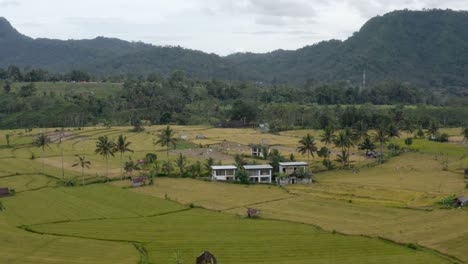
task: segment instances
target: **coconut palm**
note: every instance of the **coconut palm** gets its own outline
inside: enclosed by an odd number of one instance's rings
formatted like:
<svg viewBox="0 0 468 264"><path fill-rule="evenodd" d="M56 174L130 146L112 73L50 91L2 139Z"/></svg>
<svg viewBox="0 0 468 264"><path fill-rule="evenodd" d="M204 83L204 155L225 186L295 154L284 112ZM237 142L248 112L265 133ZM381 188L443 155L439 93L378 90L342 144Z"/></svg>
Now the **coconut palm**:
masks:
<svg viewBox="0 0 468 264"><path fill-rule="evenodd" d="M333 143L333 141L335 137L334 131L332 127L327 127L324 129L324 133L319 137L321 137L320 141L324 143L326 145Z"/></svg>
<svg viewBox="0 0 468 264"><path fill-rule="evenodd" d="M139 170L140 168L137 163L134 162L130 156L129 159L129 160L125 162L124 167L125 172L131 176L133 176L133 171L135 170Z"/></svg>
<svg viewBox="0 0 468 264"><path fill-rule="evenodd" d="M182 177L184 175L185 169L187 165L186 157L184 156L180 153L178 157L175 162L176 165L179 170L179 176Z"/></svg>
<svg viewBox="0 0 468 264"><path fill-rule="evenodd" d="M432 139L436 138L437 134L438 134L439 128L438 124L434 121L433 122L432 121L427 129L426 134Z"/></svg>
<svg viewBox="0 0 468 264"><path fill-rule="evenodd" d="M350 148L354 146L353 138L353 134L351 130L350 129L346 129L344 130L339 132L337 136L335 138L333 142L335 146L341 148L341 158L338 158L340 162L341 162L343 167L345 167L349 161L349 152Z"/></svg>
<svg viewBox="0 0 468 264"><path fill-rule="evenodd" d="M83 155L76 155L77 159L77 162L72 165L72 167L80 166L81 167L82 185L84 185L84 170L85 168L89 169L91 164L91 162L85 159L87 158Z"/></svg>
<svg viewBox="0 0 468 264"><path fill-rule="evenodd" d="M390 139L391 141L392 139L392 155L395 155L395 150L396 144L395 146L394 138L398 137L399 139L400 135L399 130L397 126L393 123L391 123L387 128L387 134Z"/></svg>
<svg viewBox="0 0 468 264"><path fill-rule="evenodd" d="M35 146L42 149L42 158L41 156L42 162L42 174L45 175L45 169L44 160L45 148L48 147L49 147L50 140L47 135L41 132L36 137L33 143L34 145Z"/></svg>
<svg viewBox="0 0 468 264"><path fill-rule="evenodd" d="M468 141L468 127L462 129L462 133L461 133L463 137L463 141Z"/></svg>
<svg viewBox="0 0 468 264"><path fill-rule="evenodd" d="M175 132L169 127L171 126L167 126L165 129L161 130L160 134L158 136L158 140L154 142L155 145L159 145L163 147L166 147L167 160L169 160L169 150L171 146L174 148L176 147L177 142L177 138L175 138Z"/></svg>
<svg viewBox="0 0 468 264"><path fill-rule="evenodd" d="M96 146L95 153L101 155L106 161L106 178L108 175L108 170L109 166L108 161L110 156L114 157L115 149L115 144L114 142L109 140L110 139L106 136L99 136L97 143L96 141Z"/></svg>
<svg viewBox="0 0 468 264"><path fill-rule="evenodd" d="M314 137L313 137L309 134L308 134L302 138L299 142L300 146L297 149L297 151L303 155L307 153L308 159L309 162L310 160L310 155L312 155L312 157L316 157L314 156L314 152L317 152L318 149L316 145Z"/></svg>
<svg viewBox="0 0 468 264"><path fill-rule="evenodd" d="M207 172L207 175L210 176L211 176L212 172L212 167L215 163L215 162L213 158L209 157L205 162L204 167Z"/></svg>
<svg viewBox="0 0 468 264"><path fill-rule="evenodd" d="M383 153L383 145L389 140L387 132L388 131L385 126L382 125L377 128L376 128L375 132L372 136L373 141L378 142L379 142L380 153L379 154L379 162L382 163Z"/></svg>
<svg viewBox="0 0 468 264"><path fill-rule="evenodd" d="M375 145L370 138L371 137L365 137L363 141L358 145L359 149L367 151L366 152L366 156L368 156L369 152L374 150L376 147Z"/></svg>
<svg viewBox="0 0 468 264"><path fill-rule="evenodd" d="M124 167L123 160L123 156L125 152L132 152L133 154L133 150L130 149L129 146L132 142L127 141L126 136L123 136L121 133L117 139L116 144L115 142L115 147L114 151L120 153L120 173L123 178L123 165Z"/></svg>

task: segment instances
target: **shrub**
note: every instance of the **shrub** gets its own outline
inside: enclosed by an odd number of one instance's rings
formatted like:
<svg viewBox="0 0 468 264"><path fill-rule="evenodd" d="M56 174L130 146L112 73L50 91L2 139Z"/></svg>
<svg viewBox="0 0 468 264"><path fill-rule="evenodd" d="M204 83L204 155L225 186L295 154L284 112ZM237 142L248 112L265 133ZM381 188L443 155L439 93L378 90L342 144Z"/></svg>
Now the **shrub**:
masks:
<svg viewBox="0 0 468 264"><path fill-rule="evenodd" d="M412 243L408 243L407 245L406 243L406 247L413 250L418 250L418 246Z"/></svg>
<svg viewBox="0 0 468 264"><path fill-rule="evenodd" d="M449 140L449 135L447 133L443 133L439 135L438 134L437 141L440 142L448 142Z"/></svg>
<svg viewBox="0 0 468 264"><path fill-rule="evenodd" d="M0 211L4 211L5 208L4 207L2 201L0 201Z"/></svg>
<svg viewBox="0 0 468 264"><path fill-rule="evenodd" d="M413 144L413 139L411 138L406 138L405 141L405 145L409 146Z"/></svg>
<svg viewBox="0 0 468 264"><path fill-rule="evenodd" d="M451 208L453 207L454 199L456 198L455 195L452 195L445 197L435 202L437 203L434 204L441 206L443 208Z"/></svg>
<svg viewBox="0 0 468 264"><path fill-rule="evenodd" d="M35 153L33 151L31 154L31 159L34 160L36 159Z"/></svg>

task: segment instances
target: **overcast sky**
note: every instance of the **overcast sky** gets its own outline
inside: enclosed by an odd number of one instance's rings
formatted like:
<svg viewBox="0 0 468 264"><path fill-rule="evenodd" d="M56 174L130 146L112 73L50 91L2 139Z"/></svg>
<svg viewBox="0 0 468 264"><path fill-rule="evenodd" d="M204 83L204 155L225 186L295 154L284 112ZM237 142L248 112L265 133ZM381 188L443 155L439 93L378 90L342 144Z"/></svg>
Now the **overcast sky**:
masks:
<svg viewBox="0 0 468 264"><path fill-rule="evenodd" d="M72 0L0 0L0 16L4 16L22 33L35 38L40 37L64 39L72 39L93 38L97 36L114 37L134 41L141 41L158 45L175 45L224 55L238 51L266 52L278 49L295 49L324 40L334 39L346 39L370 18L396 9L449 8L457 10L468 9L468 0L250 0Z"/></svg>

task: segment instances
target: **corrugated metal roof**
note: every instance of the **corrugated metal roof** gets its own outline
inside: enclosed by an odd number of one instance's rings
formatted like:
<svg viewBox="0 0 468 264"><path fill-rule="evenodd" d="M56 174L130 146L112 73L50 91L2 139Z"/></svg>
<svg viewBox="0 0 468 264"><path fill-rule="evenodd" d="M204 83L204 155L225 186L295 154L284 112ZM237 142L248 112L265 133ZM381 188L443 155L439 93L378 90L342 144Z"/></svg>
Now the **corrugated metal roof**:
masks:
<svg viewBox="0 0 468 264"><path fill-rule="evenodd" d="M304 162L280 162L279 165L282 166L308 166L308 163Z"/></svg>
<svg viewBox="0 0 468 264"><path fill-rule="evenodd" d="M273 169L273 167L269 165L246 165L244 166L243 166L246 170L261 169Z"/></svg>
<svg viewBox="0 0 468 264"><path fill-rule="evenodd" d="M211 169L216 170L231 169L237 169L237 167L233 165L224 165L220 166L211 166Z"/></svg>

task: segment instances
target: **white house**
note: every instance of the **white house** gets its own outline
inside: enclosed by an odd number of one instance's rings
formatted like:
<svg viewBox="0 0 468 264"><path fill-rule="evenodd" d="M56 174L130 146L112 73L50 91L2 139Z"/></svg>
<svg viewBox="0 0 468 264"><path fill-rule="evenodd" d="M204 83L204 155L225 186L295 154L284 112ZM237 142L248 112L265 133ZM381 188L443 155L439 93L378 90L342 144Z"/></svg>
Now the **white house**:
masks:
<svg viewBox="0 0 468 264"><path fill-rule="evenodd" d="M271 183L272 181L272 173L273 167L269 165L244 165L243 167L249 177L250 182L257 183Z"/></svg>
<svg viewBox="0 0 468 264"><path fill-rule="evenodd" d="M224 166L211 166L212 174L212 180L223 181L234 181L237 168L236 166L232 165L226 165Z"/></svg>
<svg viewBox="0 0 468 264"><path fill-rule="evenodd" d="M282 176L276 178L279 185L296 184L308 184L312 183L312 180L307 174L308 163L304 162L279 162L279 171Z"/></svg>

